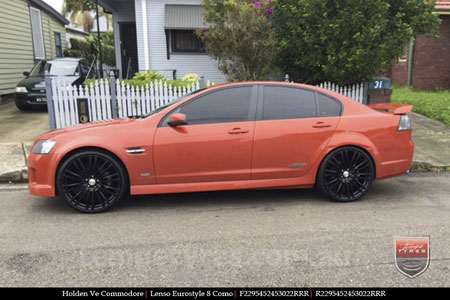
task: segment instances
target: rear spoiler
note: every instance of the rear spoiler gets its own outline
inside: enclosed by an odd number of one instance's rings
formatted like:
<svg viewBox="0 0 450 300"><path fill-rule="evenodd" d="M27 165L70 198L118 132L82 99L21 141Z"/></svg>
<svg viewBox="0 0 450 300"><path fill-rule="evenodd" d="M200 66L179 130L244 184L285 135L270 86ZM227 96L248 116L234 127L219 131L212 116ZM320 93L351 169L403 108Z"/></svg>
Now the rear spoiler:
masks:
<svg viewBox="0 0 450 300"><path fill-rule="evenodd" d="M413 106L412 105L394 104L376 104L372 105L369 105L367 106L375 110L382 110L387 111L385 110L392 111L394 115L402 115L411 113L412 111Z"/></svg>

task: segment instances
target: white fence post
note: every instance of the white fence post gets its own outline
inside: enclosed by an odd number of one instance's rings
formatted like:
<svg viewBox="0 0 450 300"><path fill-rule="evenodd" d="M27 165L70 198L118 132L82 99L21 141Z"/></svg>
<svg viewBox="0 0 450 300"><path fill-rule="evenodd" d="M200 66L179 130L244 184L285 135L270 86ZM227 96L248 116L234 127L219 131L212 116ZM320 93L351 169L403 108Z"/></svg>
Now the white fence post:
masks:
<svg viewBox="0 0 450 300"><path fill-rule="evenodd" d="M52 88L52 81L51 77L46 77L45 81L46 89L46 93L47 105L49 117L50 126L50 130L54 130L57 128L56 125L56 119L54 110L54 106Z"/></svg>
<svg viewBox="0 0 450 300"><path fill-rule="evenodd" d="M118 117L118 108L117 101L116 82L115 74L112 70L109 75L110 75L110 81L111 95L110 93L111 101L111 108L112 118L115 119Z"/></svg>

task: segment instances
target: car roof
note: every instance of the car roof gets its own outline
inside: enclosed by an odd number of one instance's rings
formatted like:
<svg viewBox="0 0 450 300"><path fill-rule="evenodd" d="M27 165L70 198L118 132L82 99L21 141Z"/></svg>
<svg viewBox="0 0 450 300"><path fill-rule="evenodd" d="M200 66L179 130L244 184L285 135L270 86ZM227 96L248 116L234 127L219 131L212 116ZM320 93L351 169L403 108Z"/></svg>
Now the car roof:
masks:
<svg viewBox="0 0 450 300"><path fill-rule="evenodd" d="M223 88L236 86L247 85L272 85L288 87L301 88L305 89L319 92L338 98L343 95L340 95L335 93L316 86L305 84L291 82L281 81L245 81L243 82L235 82L223 83L210 86L206 89L211 90L217 88Z"/></svg>

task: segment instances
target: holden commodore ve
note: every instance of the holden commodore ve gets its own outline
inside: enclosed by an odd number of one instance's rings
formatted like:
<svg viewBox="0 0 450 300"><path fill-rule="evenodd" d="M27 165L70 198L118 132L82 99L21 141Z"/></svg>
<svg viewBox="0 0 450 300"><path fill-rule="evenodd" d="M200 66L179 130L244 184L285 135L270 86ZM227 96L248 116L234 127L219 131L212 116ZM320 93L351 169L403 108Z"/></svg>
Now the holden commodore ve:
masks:
<svg viewBox="0 0 450 300"><path fill-rule="evenodd" d="M414 147L411 137L411 128L408 115L413 106L388 104L366 106L344 96L312 86L289 83L261 82L244 82L220 85L201 90L180 98L143 116L79 125L46 133L37 139L28 160L30 194L50 197L61 195L70 206L82 212L99 212L108 209L128 195L271 188L310 188L315 186L332 200L346 202L357 200L367 193L373 182L406 173L411 165Z"/></svg>

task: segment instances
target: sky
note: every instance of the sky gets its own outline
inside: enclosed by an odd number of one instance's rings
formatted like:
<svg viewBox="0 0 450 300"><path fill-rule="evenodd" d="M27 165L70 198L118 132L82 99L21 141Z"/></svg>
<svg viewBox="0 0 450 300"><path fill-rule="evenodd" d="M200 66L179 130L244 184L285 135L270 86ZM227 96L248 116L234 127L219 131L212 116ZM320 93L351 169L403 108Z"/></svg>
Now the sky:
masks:
<svg viewBox="0 0 450 300"><path fill-rule="evenodd" d="M63 5L64 0L45 0L43 1L49 4L59 12L61 13Z"/></svg>

